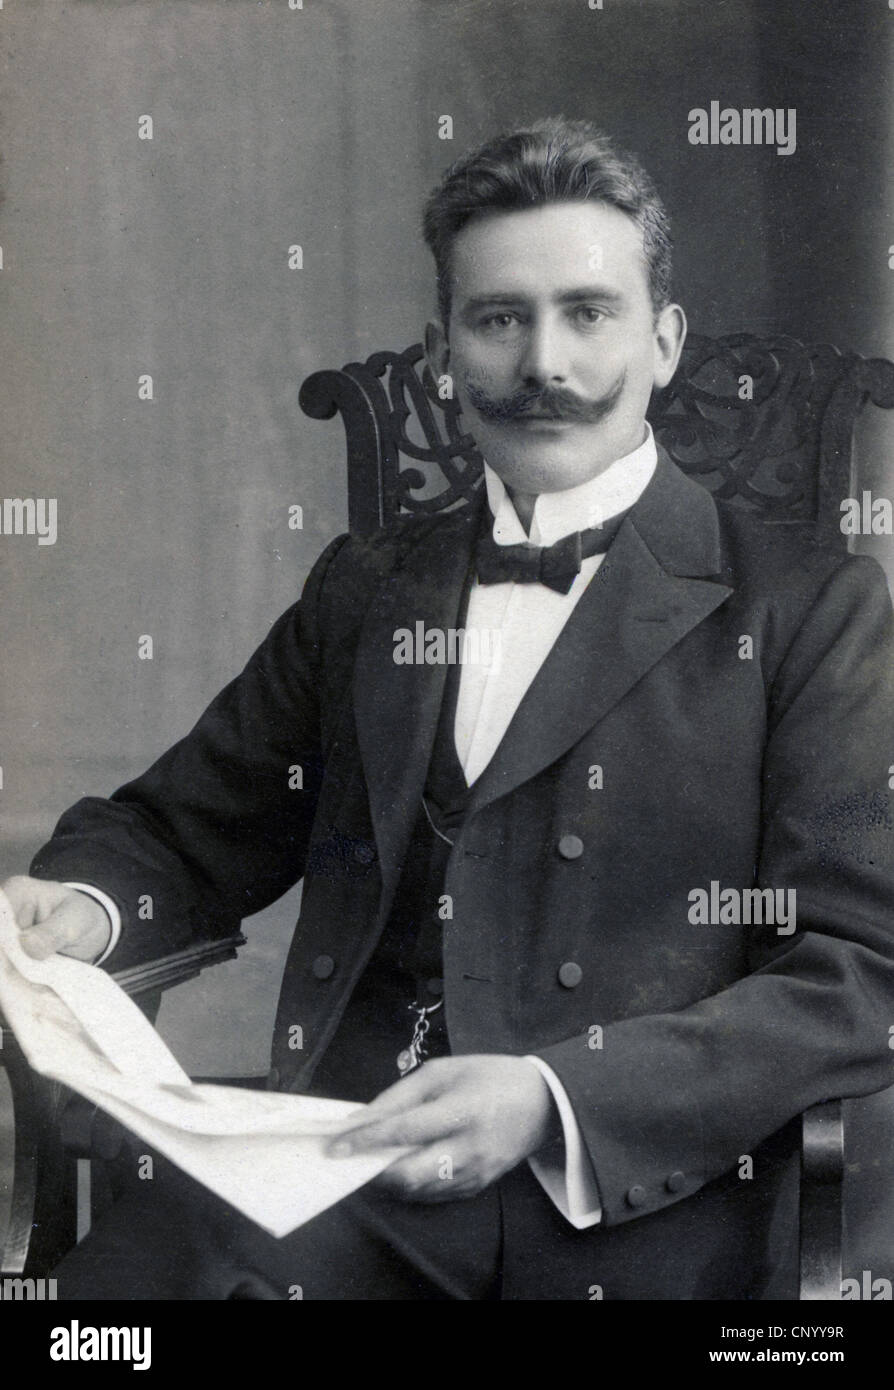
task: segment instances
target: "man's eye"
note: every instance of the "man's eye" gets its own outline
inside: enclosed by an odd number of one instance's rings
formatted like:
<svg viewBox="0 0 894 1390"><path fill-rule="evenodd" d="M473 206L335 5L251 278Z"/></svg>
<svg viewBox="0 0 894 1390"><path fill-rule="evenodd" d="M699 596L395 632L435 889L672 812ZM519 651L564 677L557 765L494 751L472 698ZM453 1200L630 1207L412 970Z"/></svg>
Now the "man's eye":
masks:
<svg viewBox="0 0 894 1390"><path fill-rule="evenodd" d="M481 321L483 327L487 328L504 329L510 328L518 322L517 315L508 311L501 312L488 315Z"/></svg>
<svg viewBox="0 0 894 1390"><path fill-rule="evenodd" d="M600 322L605 316L604 311L593 305L578 305L575 311L579 321L587 325L594 325Z"/></svg>

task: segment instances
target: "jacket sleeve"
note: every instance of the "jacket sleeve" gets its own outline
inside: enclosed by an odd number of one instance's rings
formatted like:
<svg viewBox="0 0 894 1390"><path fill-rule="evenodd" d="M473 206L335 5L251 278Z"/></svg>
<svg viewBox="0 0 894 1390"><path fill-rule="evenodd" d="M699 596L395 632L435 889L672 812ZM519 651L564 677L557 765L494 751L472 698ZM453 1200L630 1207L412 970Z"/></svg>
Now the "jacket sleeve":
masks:
<svg viewBox="0 0 894 1390"><path fill-rule="evenodd" d="M30 870L35 877L95 884L113 899L121 913L123 932L109 965L120 969L201 940L233 934L242 919L274 901L301 877L322 774L319 694L322 651L318 617L321 591L330 563L347 537L334 540L315 564L299 601L282 615L242 671L213 701L192 730L144 773L106 799L84 798L63 814L50 841L37 853Z"/></svg>
<svg viewBox="0 0 894 1390"><path fill-rule="evenodd" d="M827 1099L871 1093L894 1082L894 829L889 782L894 755L894 624L884 576L874 560L852 556L827 580L784 656L769 694L763 782L763 838L755 885L796 891L796 931L789 936L768 925L752 927L746 974L724 991L677 1012L629 1018L606 1026L601 1050L589 1050L586 1038L574 1038L537 1050L566 1087L598 1181L606 1226L661 1209L721 1175L806 1108Z"/></svg>

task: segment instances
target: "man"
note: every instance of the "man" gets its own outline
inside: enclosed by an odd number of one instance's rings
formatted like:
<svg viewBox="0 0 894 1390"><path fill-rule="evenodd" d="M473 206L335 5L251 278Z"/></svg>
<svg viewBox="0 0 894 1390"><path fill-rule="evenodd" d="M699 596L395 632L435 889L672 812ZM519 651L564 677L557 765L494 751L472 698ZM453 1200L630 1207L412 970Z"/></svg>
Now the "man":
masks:
<svg viewBox="0 0 894 1390"><path fill-rule="evenodd" d="M402 522L367 543L339 536L321 556L296 603L186 738L110 800L86 799L66 814L26 877L7 885L28 947L127 965L234 926L304 876L302 916L285 970L273 1047L272 1086L374 1102L339 1138L341 1147L409 1146L377 1183L277 1243L174 1172L129 1194L58 1269L60 1297L286 1298L297 1284L306 1298L794 1298L797 1116L820 1099L871 1092L894 1081L888 1043L894 985L893 867L887 781L894 698L891 606L879 567L823 545L809 526L772 527L713 499L657 449L644 417L652 390L671 381L685 337L684 311L670 300L670 239L665 211L644 172L587 124L549 120L491 141L452 168L427 204L424 229L438 268L440 322L429 325L427 347L434 376L450 380L488 465L481 502L444 516ZM425 633L490 635L469 662L407 656L406 639L422 621ZM137 901L152 894L154 922L138 921Z"/></svg>

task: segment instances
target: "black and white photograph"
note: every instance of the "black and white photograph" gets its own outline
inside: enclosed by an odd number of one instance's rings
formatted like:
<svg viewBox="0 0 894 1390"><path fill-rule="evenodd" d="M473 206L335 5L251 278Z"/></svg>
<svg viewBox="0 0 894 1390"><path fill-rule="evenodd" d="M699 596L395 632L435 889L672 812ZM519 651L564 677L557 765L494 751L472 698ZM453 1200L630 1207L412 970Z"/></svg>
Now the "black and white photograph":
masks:
<svg viewBox="0 0 894 1390"><path fill-rule="evenodd" d="M0 4L0 682L0 1328L42 1304L33 1364L160 1365L175 1305L230 1302L575 1301L636 1306L639 1334L704 1318L680 1365L847 1363L882 1315L842 1305L892 1302L894 1237L894 3L878 0L8 0ZM607 1309L589 1314L600 1338L626 1325Z"/></svg>

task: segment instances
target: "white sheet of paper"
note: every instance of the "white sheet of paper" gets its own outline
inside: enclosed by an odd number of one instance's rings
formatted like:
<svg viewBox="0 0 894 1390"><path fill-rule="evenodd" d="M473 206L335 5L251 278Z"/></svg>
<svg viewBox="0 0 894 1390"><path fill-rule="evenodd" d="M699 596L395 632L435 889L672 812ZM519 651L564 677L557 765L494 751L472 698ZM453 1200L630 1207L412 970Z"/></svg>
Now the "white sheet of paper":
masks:
<svg viewBox="0 0 894 1390"><path fill-rule="evenodd" d="M323 1153L325 1142L359 1106L348 1102L214 1085L194 1085L139 1008L104 970L58 954L39 962L20 949L18 929L7 898L0 889L0 1008L32 1068L90 1099L204 1185L276 1237L282 1237L375 1177L406 1150L394 1149L336 1159Z"/></svg>

